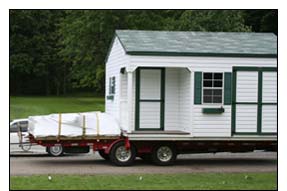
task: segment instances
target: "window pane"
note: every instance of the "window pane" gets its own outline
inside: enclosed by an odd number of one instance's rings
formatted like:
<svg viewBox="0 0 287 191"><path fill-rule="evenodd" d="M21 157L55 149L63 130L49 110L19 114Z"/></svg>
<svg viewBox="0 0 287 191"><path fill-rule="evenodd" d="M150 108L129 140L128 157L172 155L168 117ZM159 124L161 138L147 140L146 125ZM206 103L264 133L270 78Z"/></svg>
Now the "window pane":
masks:
<svg viewBox="0 0 287 191"><path fill-rule="evenodd" d="M204 96L203 98L203 102L206 103L212 103L212 97L210 96Z"/></svg>
<svg viewBox="0 0 287 191"><path fill-rule="evenodd" d="M19 130L17 124L13 124L10 128L10 132L18 132Z"/></svg>
<svg viewBox="0 0 287 191"><path fill-rule="evenodd" d="M210 79L211 81L212 77L212 73L204 73L204 79Z"/></svg>
<svg viewBox="0 0 287 191"><path fill-rule="evenodd" d="M213 103L222 103L222 96L213 96Z"/></svg>
<svg viewBox="0 0 287 191"><path fill-rule="evenodd" d="M28 131L28 127L21 127L21 132L27 132Z"/></svg>
<svg viewBox="0 0 287 191"><path fill-rule="evenodd" d="M214 81L214 87L222 87L222 81Z"/></svg>
<svg viewBox="0 0 287 191"><path fill-rule="evenodd" d="M212 96L212 90L208 89L204 89L203 95L206 96Z"/></svg>
<svg viewBox="0 0 287 191"><path fill-rule="evenodd" d="M204 81L204 87L212 87L212 81Z"/></svg>
<svg viewBox="0 0 287 191"><path fill-rule="evenodd" d="M222 77L222 73L214 73L214 79L224 79Z"/></svg>
<svg viewBox="0 0 287 191"><path fill-rule="evenodd" d="M222 94L222 90L213 90L213 95L217 96L221 96Z"/></svg>

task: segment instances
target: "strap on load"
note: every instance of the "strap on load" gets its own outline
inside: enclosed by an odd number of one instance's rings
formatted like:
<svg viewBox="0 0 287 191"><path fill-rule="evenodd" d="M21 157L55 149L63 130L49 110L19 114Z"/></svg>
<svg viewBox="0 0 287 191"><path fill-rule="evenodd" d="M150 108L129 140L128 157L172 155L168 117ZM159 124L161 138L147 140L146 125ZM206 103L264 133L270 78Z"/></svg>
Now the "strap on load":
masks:
<svg viewBox="0 0 287 191"><path fill-rule="evenodd" d="M86 134L86 118L84 114L83 116L83 123L82 128L83 130L82 135L83 140L84 139Z"/></svg>
<svg viewBox="0 0 287 191"><path fill-rule="evenodd" d="M62 117L61 113L59 113L58 126L58 135L57 142L61 141L60 140L61 131Z"/></svg>
<svg viewBox="0 0 287 191"><path fill-rule="evenodd" d="M97 136L99 136L99 129L100 131L99 127L100 129L99 124L99 119L98 112L96 112L96 126L97 124L96 128L97 132Z"/></svg>

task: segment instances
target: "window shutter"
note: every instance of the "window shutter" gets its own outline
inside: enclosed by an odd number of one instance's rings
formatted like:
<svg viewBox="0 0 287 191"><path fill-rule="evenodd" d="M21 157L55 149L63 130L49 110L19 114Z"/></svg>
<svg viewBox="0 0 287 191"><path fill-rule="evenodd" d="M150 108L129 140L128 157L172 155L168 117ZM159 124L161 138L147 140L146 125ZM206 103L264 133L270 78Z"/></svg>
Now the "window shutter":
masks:
<svg viewBox="0 0 287 191"><path fill-rule="evenodd" d="M113 93L112 92L111 87L111 76L109 79L109 94Z"/></svg>
<svg viewBox="0 0 287 191"><path fill-rule="evenodd" d="M194 81L194 104L201 104L202 90L202 72L195 72Z"/></svg>
<svg viewBox="0 0 287 191"><path fill-rule="evenodd" d="M112 77L112 93L115 94L115 77Z"/></svg>
<svg viewBox="0 0 287 191"><path fill-rule="evenodd" d="M224 75L224 105L229 105L231 104L231 100L232 96L231 97L232 91L232 73L230 72L225 72Z"/></svg>

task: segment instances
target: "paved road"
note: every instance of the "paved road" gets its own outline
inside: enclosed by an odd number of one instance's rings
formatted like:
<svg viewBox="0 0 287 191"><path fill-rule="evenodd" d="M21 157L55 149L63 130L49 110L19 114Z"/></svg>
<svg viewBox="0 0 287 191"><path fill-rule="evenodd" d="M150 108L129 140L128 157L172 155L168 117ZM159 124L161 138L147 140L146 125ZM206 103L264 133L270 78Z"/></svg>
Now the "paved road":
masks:
<svg viewBox="0 0 287 191"><path fill-rule="evenodd" d="M252 152L254 153L232 154L228 153L208 154L179 155L177 160L174 166L168 166L164 167L156 166L145 162L140 159L137 159L133 167L117 167L102 159L96 154L72 155L55 158L56 157L50 157L45 154L15 155L10 155L10 175L14 176L17 175L31 175L42 174L46 175L51 174L126 174L157 173L184 173L207 172L276 172L277 168L277 153L271 152Z"/></svg>

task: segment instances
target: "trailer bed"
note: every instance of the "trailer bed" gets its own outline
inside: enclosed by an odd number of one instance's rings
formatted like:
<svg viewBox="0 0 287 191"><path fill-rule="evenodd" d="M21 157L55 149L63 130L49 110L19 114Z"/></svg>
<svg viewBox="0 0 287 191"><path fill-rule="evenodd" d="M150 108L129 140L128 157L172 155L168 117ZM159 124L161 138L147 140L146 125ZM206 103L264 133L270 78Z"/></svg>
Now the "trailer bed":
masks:
<svg viewBox="0 0 287 191"><path fill-rule="evenodd" d="M33 138L37 141L70 141L87 140L101 140L114 139L118 139L121 137L119 136L96 136L88 135L86 136L74 136L76 137L63 136L57 137L59 136L53 136L39 137L35 137Z"/></svg>

